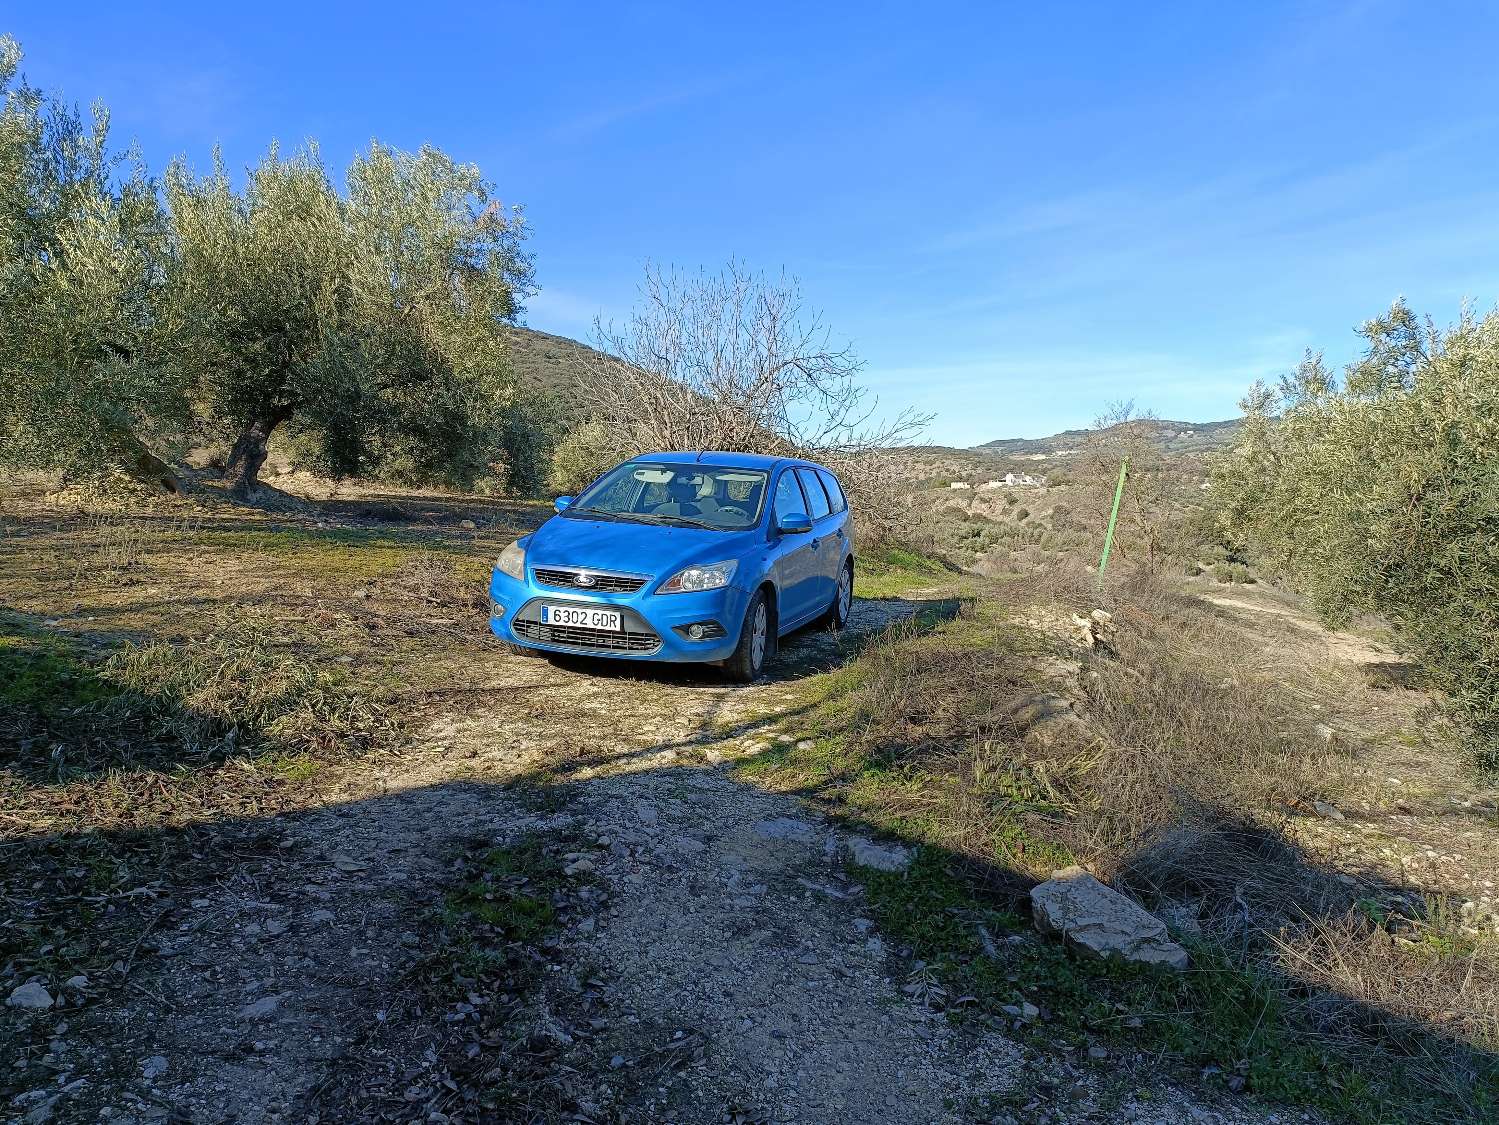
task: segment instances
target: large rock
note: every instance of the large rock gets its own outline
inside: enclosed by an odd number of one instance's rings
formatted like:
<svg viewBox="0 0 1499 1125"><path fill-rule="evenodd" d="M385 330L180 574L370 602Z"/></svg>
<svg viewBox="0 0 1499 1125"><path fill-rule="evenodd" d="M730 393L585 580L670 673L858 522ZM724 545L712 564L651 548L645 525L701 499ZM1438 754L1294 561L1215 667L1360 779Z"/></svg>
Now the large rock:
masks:
<svg viewBox="0 0 1499 1125"><path fill-rule="evenodd" d="M1187 968L1189 958L1184 948L1170 940L1165 924L1130 899L1113 890L1077 866L1056 871L1051 879L1031 889L1035 926L1044 933L1057 933L1078 947L1100 957L1118 957L1133 962L1160 965L1179 970Z"/></svg>
<svg viewBox="0 0 1499 1125"><path fill-rule="evenodd" d="M913 856L910 849L897 845L881 845L864 837L853 835L848 838L847 845L851 856L855 864L888 872L896 872L905 870L910 866Z"/></svg>
<svg viewBox="0 0 1499 1125"><path fill-rule="evenodd" d="M50 1009L53 1004L53 998L41 984L31 981L13 990L7 999L7 1005L28 1010L38 1011Z"/></svg>

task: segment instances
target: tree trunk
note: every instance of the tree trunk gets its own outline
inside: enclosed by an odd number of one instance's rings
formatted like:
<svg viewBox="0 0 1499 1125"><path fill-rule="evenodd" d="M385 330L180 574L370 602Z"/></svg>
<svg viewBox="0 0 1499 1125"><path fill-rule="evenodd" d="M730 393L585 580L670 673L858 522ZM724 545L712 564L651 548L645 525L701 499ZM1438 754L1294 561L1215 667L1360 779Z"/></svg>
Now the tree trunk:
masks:
<svg viewBox="0 0 1499 1125"><path fill-rule="evenodd" d="M137 453L134 465L135 474L140 478L156 483L166 492L172 494L181 494L184 490L181 480L172 466L148 450L142 447Z"/></svg>
<svg viewBox="0 0 1499 1125"><path fill-rule="evenodd" d="M225 467L224 476L228 494L237 501L249 502L258 483L258 474L266 459L268 441L275 428L291 414L289 409L279 408L262 417L252 419L245 424L233 446Z"/></svg>

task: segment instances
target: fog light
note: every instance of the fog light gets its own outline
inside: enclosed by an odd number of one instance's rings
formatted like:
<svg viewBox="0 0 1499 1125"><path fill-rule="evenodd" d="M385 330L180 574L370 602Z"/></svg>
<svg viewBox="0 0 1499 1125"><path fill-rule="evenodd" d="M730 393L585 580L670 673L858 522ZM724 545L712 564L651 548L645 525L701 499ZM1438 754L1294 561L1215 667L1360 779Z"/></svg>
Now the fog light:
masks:
<svg viewBox="0 0 1499 1125"><path fill-rule="evenodd" d="M503 617L506 611L503 605L491 598L490 601L490 614L491 618L499 618Z"/></svg>
<svg viewBox="0 0 1499 1125"><path fill-rule="evenodd" d="M676 625L672 627L674 632L686 641L697 642L722 639L726 636L726 632L721 624L713 620L705 620L682 625Z"/></svg>

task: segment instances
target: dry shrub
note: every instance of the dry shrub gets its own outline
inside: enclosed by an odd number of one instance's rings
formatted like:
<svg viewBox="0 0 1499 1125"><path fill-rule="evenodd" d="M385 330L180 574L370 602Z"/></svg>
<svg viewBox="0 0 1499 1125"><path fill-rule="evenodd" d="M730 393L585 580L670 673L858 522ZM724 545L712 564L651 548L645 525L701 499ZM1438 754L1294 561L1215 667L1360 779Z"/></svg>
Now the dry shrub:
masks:
<svg viewBox="0 0 1499 1125"><path fill-rule="evenodd" d="M960 638L925 633L917 622L901 622L889 628L866 648L860 661L863 678L853 698L852 720L862 749L890 763L919 761L935 753L945 754L960 745L1011 742L1017 731L1011 712L1018 697L1027 689L1025 669L995 656L998 650L1015 644L1016 633L975 616L971 609L959 609L959 621L967 627Z"/></svg>
<svg viewBox="0 0 1499 1125"><path fill-rule="evenodd" d="M1071 853L1138 895L1205 898L1210 912L1239 925L1251 914L1261 924L1267 911L1345 909L1347 890L1308 864L1281 831L1292 810L1335 789L1348 761L1316 734L1313 720L1296 699L1261 674L1253 655L1222 627L1207 607L1148 574L1123 572L1101 589L1088 572L1057 571L1055 588L1112 607L1114 631L1106 647L1095 650L1074 685L1056 684L1056 646L1038 635L997 620L982 607L968 607L950 627L925 635L914 625L897 626L867 648L860 660L858 684L837 722L848 743L886 767L920 769L922 784L892 800L920 802L923 817L940 822L943 845L992 858L995 835L1013 837L1017 823L1030 837L1023 869L1045 875L1040 859ZM1047 686L1081 697L1077 716ZM1062 718L1035 729L1038 719Z"/></svg>
<svg viewBox="0 0 1499 1125"><path fill-rule="evenodd" d="M910 410L885 418L859 378L863 364L848 345L838 343L805 301L795 278L764 276L732 261L718 272L689 275L648 266L637 307L623 326L595 324L600 349L578 373L578 400L587 404L587 418L556 446L550 480L559 490L574 491L617 463L652 450L712 450L806 457L832 468L851 497L865 546L888 542L914 544L910 531L917 520L910 484L915 475L908 448L924 429L929 417Z"/></svg>
<svg viewBox="0 0 1499 1125"><path fill-rule="evenodd" d="M1077 847L1104 870L1150 892L1204 895L1219 902L1283 909L1293 901L1318 910L1326 906L1327 880L1314 874L1279 831L1291 808L1328 794L1347 765L1319 736L1298 702L1257 670L1255 658L1193 601L1146 583L1138 591L1157 600L1154 611L1116 604L1112 650L1091 661L1083 683L1088 721L1098 740L1098 765L1088 776L1088 814L1073 825Z"/></svg>

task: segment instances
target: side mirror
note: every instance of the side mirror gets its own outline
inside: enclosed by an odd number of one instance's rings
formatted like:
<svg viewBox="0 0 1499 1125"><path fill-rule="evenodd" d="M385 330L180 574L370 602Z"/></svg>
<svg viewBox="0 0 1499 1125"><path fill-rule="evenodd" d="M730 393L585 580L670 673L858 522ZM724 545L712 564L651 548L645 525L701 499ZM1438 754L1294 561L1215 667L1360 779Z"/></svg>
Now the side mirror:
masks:
<svg viewBox="0 0 1499 1125"><path fill-rule="evenodd" d="M785 514L779 517L776 526L778 533L783 535L798 534L809 532L812 528L811 520L805 513L795 512Z"/></svg>
<svg viewBox="0 0 1499 1125"><path fill-rule="evenodd" d="M572 504L574 497L567 495L557 497L554 501L554 506L557 512L562 512Z"/></svg>

